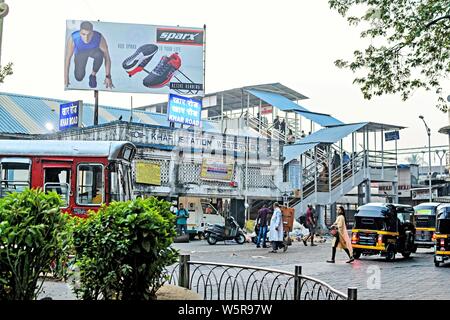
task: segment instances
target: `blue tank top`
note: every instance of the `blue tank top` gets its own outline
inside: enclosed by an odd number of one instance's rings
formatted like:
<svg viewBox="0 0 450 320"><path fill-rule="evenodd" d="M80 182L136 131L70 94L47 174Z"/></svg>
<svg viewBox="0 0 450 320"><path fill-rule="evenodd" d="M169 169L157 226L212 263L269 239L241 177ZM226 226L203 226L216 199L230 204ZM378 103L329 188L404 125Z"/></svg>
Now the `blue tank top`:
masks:
<svg viewBox="0 0 450 320"><path fill-rule="evenodd" d="M93 31L93 35L89 43L85 43L81 38L80 33L80 31L76 31L72 33L72 37L74 44L74 53L76 54L80 52L92 49L97 48L99 47L102 36L99 32L95 31Z"/></svg>

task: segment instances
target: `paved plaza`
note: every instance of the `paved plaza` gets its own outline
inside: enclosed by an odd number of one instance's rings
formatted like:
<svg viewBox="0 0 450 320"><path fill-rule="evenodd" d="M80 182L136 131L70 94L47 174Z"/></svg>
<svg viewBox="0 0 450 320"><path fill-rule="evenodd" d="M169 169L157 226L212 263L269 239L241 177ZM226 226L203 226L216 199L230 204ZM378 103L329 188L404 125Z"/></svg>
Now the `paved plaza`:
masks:
<svg viewBox="0 0 450 320"><path fill-rule="evenodd" d="M257 248L251 242L240 245L232 241L226 243L222 241L213 246L209 245L205 240L195 240L188 243L177 243L173 245L182 254L189 254L192 261L203 261L229 263L270 268L294 272L295 265L302 265L302 273L326 282L336 289L346 293L348 287L358 287L358 299L399 299L406 300L429 299L450 299L450 287L446 286L450 278L450 264L446 264L438 268L434 267L432 249L421 249L409 259L405 259L398 253L394 262L386 262L384 258L375 256L363 257L351 264L345 263L347 257L343 251L337 251L335 265L324 262L330 258L331 250L330 242L320 243L315 247L305 246L299 242L293 242L286 253L279 252L275 254L269 253L269 249ZM39 298L49 296L55 299L69 300L75 298L68 284L61 282L47 281L44 285L44 291Z"/></svg>
<svg viewBox="0 0 450 320"><path fill-rule="evenodd" d="M230 241L228 245L222 242L212 246L205 241L196 240L189 243L178 243L174 245L183 254L190 254L191 260L200 261L209 261L257 266L294 272L295 265L302 265L302 273L326 282L336 289L346 293L348 287L358 287L358 299L401 299L406 300L429 299L450 299L450 287L442 284L448 284L450 277L450 262L438 268L434 266L432 249L420 249L408 259L405 259L398 253L394 262L388 262L378 256L365 256L351 264L345 263L347 256L343 251L337 251L335 264L325 263L331 256L331 242L320 243L315 247L306 247L300 242L293 242L286 253L279 252L274 254L263 248L258 249L252 244L239 245Z"/></svg>

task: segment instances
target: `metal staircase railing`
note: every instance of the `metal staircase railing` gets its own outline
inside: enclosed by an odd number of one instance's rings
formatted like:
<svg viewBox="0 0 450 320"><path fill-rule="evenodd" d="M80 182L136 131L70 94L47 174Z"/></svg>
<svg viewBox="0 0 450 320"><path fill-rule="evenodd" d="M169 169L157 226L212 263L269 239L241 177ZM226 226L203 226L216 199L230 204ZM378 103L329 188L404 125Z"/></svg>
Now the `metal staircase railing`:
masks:
<svg viewBox="0 0 450 320"><path fill-rule="evenodd" d="M323 163L328 163L328 156L324 153L320 155L320 162L319 159L319 152L318 155L317 167L314 162L303 169L302 174L303 174L302 179L303 190L300 190L300 197L294 198L289 202L289 207L294 207L302 201L308 201L308 198L316 192L316 185L315 180L317 176L317 192L333 192L345 182L361 171L364 168L367 161L365 161L367 153L362 151L355 155L357 156L352 157L350 162L342 165L336 168L331 171L331 179L329 179L329 172L323 172ZM338 193L341 190L337 190Z"/></svg>
<svg viewBox="0 0 450 320"><path fill-rule="evenodd" d="M269 137L283 141L286 141L286 135L281 132L281 131L276 129L271 126L270 126L261 119L254 117L250 114L246 116L247 118L247 125L266 137Z"/></svg>

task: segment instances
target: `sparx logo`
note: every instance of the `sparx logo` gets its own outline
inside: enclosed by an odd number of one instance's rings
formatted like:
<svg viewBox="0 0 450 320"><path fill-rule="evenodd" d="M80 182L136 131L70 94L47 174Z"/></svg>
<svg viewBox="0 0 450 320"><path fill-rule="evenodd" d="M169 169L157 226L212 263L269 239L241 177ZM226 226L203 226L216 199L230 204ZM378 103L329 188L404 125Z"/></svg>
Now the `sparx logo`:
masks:
<svg viewBox="0 0 450 320"><path fill-rule="evenodd" d="M175 29L157 28L157 42L160 43L184 44L187 45L203 45L203 30L195 30Z"/></svg>

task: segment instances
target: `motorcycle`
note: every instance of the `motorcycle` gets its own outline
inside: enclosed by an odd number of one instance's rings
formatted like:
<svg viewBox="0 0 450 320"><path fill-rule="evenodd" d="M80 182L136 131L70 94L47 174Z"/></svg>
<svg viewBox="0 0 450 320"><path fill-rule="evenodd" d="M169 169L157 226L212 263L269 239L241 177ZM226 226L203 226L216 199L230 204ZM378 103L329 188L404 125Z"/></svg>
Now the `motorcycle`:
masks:
<svg viewBox="0 0 450 320"><path fill-rule="evenodd" d="M217 243L217 241L234 240L239 244L243 244L245 241L245 236L243 231L237 223L234 218L230 216L225 221L225 225L215 224L211 226L210 224L205 231L205 237L207 241L211 246Z"/></svg>

